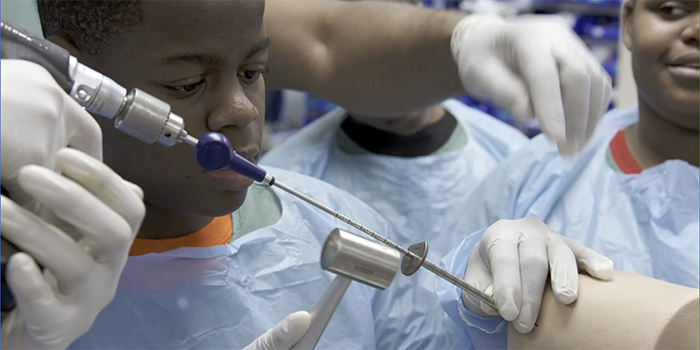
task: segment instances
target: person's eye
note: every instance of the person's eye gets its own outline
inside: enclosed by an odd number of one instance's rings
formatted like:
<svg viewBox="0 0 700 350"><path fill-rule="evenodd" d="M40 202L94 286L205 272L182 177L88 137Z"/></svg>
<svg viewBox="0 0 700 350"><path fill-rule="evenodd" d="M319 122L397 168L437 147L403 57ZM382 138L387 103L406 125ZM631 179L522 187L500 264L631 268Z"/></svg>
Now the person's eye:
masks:
<svg viewBox="0 0 700 350"><path fill-rule="evenodd" d="M205 80L203 79L196 82L190 84L180 85L165 85L165 88L170 91L179 94L190 94L196 92L199 88L205 84Z"/></svg>
<svg viewBox="0 0 700 350"><path fill-rule="evenodd" d="M677 3L662 3L659 8L659 12L666 17L672 18L676 18L683 17L689 13L689 10L685 7Z"/></svg>
<svg viewBox="0 0 700 350"><path fill-rule="evenodd" d="M247 84L251 84L255 82L259 79L261 75L268 72L266 69L251 69L249 70L244 70L239 73L239 77Z"/></svg>

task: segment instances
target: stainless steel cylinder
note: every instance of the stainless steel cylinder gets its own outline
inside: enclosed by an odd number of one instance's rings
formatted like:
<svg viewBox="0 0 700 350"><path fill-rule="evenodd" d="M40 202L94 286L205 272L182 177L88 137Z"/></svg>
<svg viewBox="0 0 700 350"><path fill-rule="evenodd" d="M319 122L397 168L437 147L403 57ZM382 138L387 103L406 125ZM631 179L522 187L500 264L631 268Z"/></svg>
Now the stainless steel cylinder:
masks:
<svg viewBox="0 0 700 350"><path fill-rule="evenodd" d="M116 118L115 123L116 128L146 143L151 144L156 142L164 130L170 114L170 106L166 103L138 89L134 89L127 97L125 105Z"/></svg>
<svg viewBox="0 0 700 350"><path fill-rule="evenodd" d="M400 253L396 250L377 242L369 240L341 229L335 229L329 235L322 250L321 263L323 269L379 289L385 289L391 284L399 268L401 257Z"/></svg>

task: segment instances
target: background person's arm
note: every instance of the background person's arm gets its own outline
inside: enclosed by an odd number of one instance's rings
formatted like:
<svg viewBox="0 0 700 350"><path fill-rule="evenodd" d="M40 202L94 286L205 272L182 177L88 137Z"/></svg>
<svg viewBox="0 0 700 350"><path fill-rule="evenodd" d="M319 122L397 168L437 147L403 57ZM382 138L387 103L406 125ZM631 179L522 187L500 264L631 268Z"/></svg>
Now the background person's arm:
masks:
<svg viewBox="0 0 700 350"><path fill-rule="evenodd" d="M404 4L373 2L270 0L266 10L266 26L274 44L271 53L269 88L285 88L306 91L339 104L349 110L375 116L393 116L433 104L462 93L483 101L489 102L521 119L537 118L544 134L557 143L562 154L571 154L583 148L609 104L612 86L610 78L598 60L564 20L541 16L506 19L483 15L475 15L431 10Z"/></svg>
<svg viewBox="0 0 700 350"><path fill-rule="evenodd" d="M450 50L450 42L454 27L466 14L458 12L435 11L412 5L383 2L358 2L303 0L299 1L271 0L266 2L265 19L267 32L273 42L269 62L270 72L265 76L268 89L291 89L309 92L357 112L392 115L441 102L443 99L464 93L456 65Z"/></svg>

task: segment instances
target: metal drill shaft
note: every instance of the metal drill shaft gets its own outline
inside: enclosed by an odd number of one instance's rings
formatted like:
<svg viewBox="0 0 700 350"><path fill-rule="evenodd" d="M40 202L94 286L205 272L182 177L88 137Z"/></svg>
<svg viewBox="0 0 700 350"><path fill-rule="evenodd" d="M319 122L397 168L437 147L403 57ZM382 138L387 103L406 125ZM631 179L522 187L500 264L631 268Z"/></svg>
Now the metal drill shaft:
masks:
<svg viewBox="0 0 700 350"><path fill-rule="evenodd" d="M389 246L414 259L420 260L421 257L373 231L354 221L336 211L313 199L277 181L268 175L265 182L269 185L277 187L314 206L322 210L348 224ZM497 309L493 298L473 287L469 285L463 280L443 269L426 259L421 266L473 296L492 308Z"/></svg>
<svg viewBox="0 0 700 350"><path fill-rule="evenodd" d="M182 142L191 146L194 147L197 145L198 141L198 139L186 133L182 133L179 137L181 141Z"/></svg>
<svg viewBox="0 0 700 350"><path fill-rule="evenodd" d="M322 210L355 228L367 234L390 247L395 249L415 259L420 259L420 257L388 239L380 235L358 223L348 218L336 211L313 199L275 180L271 182L273 185Z"/></svg>
<svg viewBox="0 0 700 350"><path fill-rule="evenodd" d="M436 265L426 259L421 266L425 268L447 281L458 287L467 293L477 298L482 302L487 305L497 310L498 310L492 297L491 297L466 283L465 281L459 278Z"/></svg>
<svg viewBox="0 0 700 350"><path fill-rule="evenodd" d="M329 207L298 191L277 181L274 177L267 174L262 182L270 186L275 186L292 195L300 199L329 214L355 228L365 233L386 245L412 258L420 261L422 258L416 254L388 239L368 228L334 210ZM493 298L473 287L469 285L461 279L436 265L429 260L425 259L421 265L423 267L440 277L458 287L465 292L475 297L492 308L497 309ZM198 139L184 132L177 136L180 141L195 147L198 143Z"/></svg>

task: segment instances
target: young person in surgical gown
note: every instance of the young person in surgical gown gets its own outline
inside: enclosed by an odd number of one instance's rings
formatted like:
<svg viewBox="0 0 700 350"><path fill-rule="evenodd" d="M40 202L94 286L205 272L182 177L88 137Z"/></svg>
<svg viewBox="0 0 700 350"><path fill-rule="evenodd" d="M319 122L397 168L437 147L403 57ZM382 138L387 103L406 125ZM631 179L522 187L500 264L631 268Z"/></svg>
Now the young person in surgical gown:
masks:
<svg viewBox="0 0 700 350"><path fill-rule="evenodd" d="M539 218L570 241L582 244L609 257L619 269L698 289L699 273L699 169L698 118L699 112L699 2L694 0L680 1L635 0L626 2L623 11L625 45L631 50L632 64L638 91L638 106L623 110L613 110L603 117L590 143L581 155L570 159L562 157L544 137L538 137L502 164L472 193L467 204L471 210L465 210L462 225L476 233L467 238L459 248L443 261L449 270L471 282L480 279L469 271L492 258L488 252L495 243L488 230L477 231L501 219L515 219L529 216ZM505 328L501 317L484 317L488 312L479 308L478 303L462 296L454 287L438 281L444 309L476 339L490 339L499 348L505 348ZM493 290L499 290L499 282L493 281Z"/></svg>
<svg viewBox="0 0 700 350"><path fill-rule="evenodd" d="M396 96L438 94L438 100L460 93L462 77L486 96L500 94L499 105L541 105L543 92L563 86L580 86L583 80L604 91L610 86L590 53L579 46L571 30L555 23L543 26L379 2L354 3L319 1L308 7L304 1L79 1L41 0L37 2L44 36L65 48L86 65L106 75L127 88L137 87L169 104L184 119L188 132L197 137L212 130L226 135L238 153L255 163L261 153L266 87L291 88L322 86L334 81L335 93L358 104L393 110ZM311 310L335 275L320 268L319 255L330 230L347 225L277 188L264 186L231 171L204 172L196 163L191 148L183 144L168 148L147 145L115 129L113 121L97 117L103 136L103 160L117 174L143 188L146 214L121 275L113 301L100 312L89 330L69 347L79 349L242 349L294 312ZM439 307L421 308L422 298L403 299L400 293L417 279L398 275L388 290L380 292L358 282L350 286L318 344L319 349L447 349L454 345L453 335L440 328L447 316ZM273 168L267 168L278 180L397 241L390 225L375 211L347 192L310 177ZM533 89L504 92L513 85L493 87L490 77L509 64L518 64L525 78L544 66L527 66L532 57L540 57L551 77L533 97ZM571 113L537 115L561 137L570 133L557 126L573 114L595 124L606 101L593 99L560 106ZM398 95L383 97L339 83L345 73L365 83L377 77L369 67L391 73L370 87L387 84L400 90ZM492 70L471 71L472 63L491 51ZM531 45L533 38L550 46L562 45L568 50L541 50ZM358 45L339 45L334 33ZM438 87L427 93L413 80ZM308 55L306 49L284 53L285 49L304 48L326 54ZM512 80L525 85L528 80L515 75ZM578 72L570 76L559 74L558 69ZM372 35L356 35L371 27ZM359 102L358 95L377 100ZM272 343L262 347L290 348ZM397 27L404 36L396 38ZM560 144L572 144L569 137Z"/></svg>

